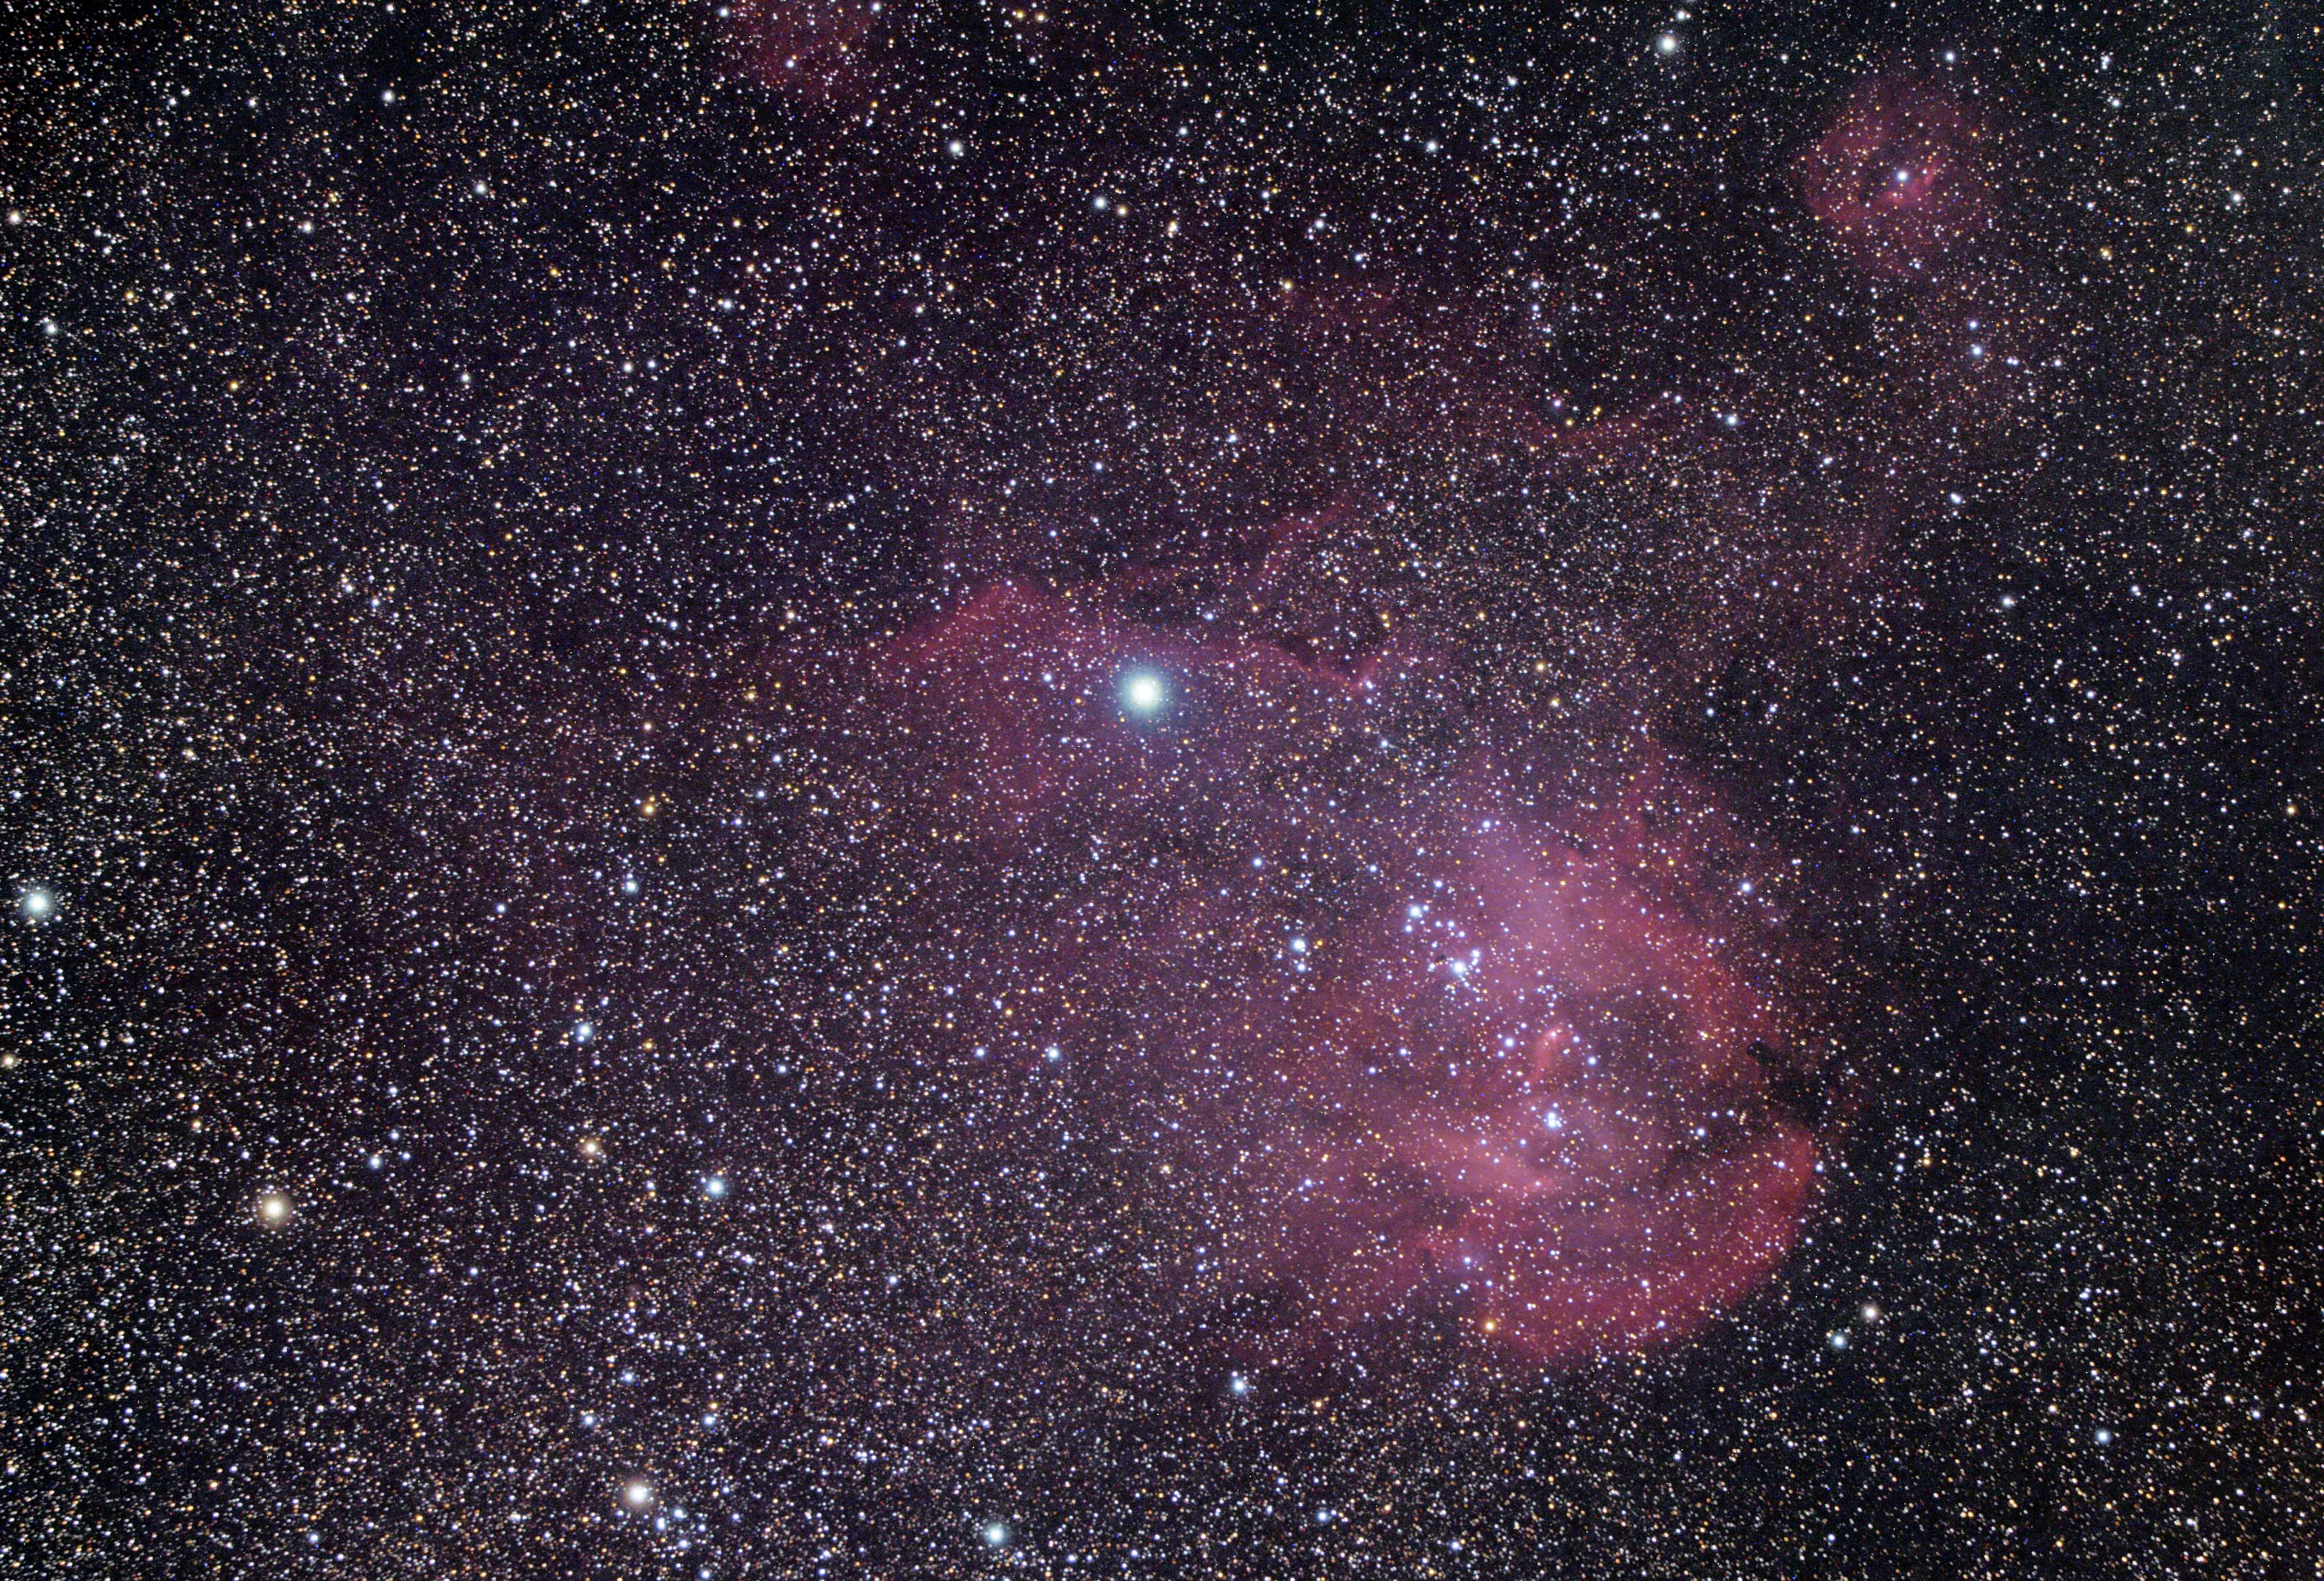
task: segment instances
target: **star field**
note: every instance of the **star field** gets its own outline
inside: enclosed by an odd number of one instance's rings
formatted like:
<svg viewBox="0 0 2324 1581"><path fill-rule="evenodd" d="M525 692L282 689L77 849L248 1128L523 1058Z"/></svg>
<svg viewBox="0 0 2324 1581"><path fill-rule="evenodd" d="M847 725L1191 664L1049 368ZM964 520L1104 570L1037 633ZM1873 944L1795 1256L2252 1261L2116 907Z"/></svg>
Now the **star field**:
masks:
<svg viewBox="0 0 2324 1581"><path fill-rule="evenodd" d="M2319 24L2279 5L1047 5L984 0L140 5L29 12L0 116L0 1572L32 1576L2270 1576L2319 1574Z"/></svg>

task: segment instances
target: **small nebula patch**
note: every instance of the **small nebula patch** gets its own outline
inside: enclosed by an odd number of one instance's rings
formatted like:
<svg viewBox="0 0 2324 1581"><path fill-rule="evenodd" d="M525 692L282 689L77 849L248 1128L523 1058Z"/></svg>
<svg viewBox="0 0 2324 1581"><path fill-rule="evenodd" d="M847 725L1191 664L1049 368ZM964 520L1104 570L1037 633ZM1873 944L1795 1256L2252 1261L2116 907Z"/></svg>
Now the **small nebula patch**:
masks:
<svg viewBox="0 0 2324 1581"><path fill-rule="evenodd" d="M731 0L725 14L731 46L739 63L762 87L809 102L827 103L852 98L866 82L880 47L879 31L888 16L888 0Z"/></svg>
<svg viewBox="0 0 2324 1581"><path fill-rule="evenodd" d="M1980 125L1969 104L1950 88L1908 75L1881 75L1866 79L1849 96L1821 137L1801 155L1796 168L1803 198L1834 244L1863 269L1889 278L1908 279L1931 272L1966 239L1990 226L1993 201Z"/></svg>

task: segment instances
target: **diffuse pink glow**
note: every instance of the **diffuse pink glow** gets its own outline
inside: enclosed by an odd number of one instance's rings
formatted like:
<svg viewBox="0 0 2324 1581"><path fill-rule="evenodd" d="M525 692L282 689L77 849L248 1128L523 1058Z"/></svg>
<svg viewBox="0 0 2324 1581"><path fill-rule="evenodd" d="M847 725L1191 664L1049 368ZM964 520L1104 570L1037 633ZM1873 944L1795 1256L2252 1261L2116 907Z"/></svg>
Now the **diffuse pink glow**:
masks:
<svg viewBox="0 0 2324 1581"><path fill-rule="evenodd" d="M1130 882L1083 892L985 962L978 1001L1036 982L1014 1036L1087 1049L1092 1106L1106 1107L1109 1082L1162 1091L1195 1125L1230 1207L1222 1240L1235 1286L1279 1297L1275 1327L1248 1344L1291 1354L1452 1318L1486 1343L1552 1366L1695 1333L1782 1263L1812 1208L1818 1144L1774 1094L1772 1061L1801 1068L1758 910L1731 877L1738 856L1710 800L1655 754L1643 754L1597 801L1547 827L1491 749L1475 741L1423 764L1408 760L1403 735L1427 724L1436 660L1388 643L1346 665L1313 661L1268 639L1128 618L1101 590L1076 599L1004 583L821 679L835 742L876 754L914 837L912 882L945 906L980 907L1029 863L1093 847L1153 853ZM1157 677L1167 701L1148 713L1124 702L1127 678Z"/></svg>
<svg viewBox="0 0 2324 1581"><path fill-rule="evenodd" d="M877 44L875 32L888 6L880 0L732 0L725 13L732 47L742 65L763 86L812 103L851 98L866 79Z"/></svg>
<svg viewBox="0 0 2324 1581"><path fill-rule="evenodd" d="M1801 156L1798 167L1805 200L1838 244L1865 269L1904 279L1929 270L1962 240L1990 224L1993 199L1980 145L1981 132L1968 103L1946 88L1908 77L1891 75L1867 79L1850 95L1822 137Z"/></svg>

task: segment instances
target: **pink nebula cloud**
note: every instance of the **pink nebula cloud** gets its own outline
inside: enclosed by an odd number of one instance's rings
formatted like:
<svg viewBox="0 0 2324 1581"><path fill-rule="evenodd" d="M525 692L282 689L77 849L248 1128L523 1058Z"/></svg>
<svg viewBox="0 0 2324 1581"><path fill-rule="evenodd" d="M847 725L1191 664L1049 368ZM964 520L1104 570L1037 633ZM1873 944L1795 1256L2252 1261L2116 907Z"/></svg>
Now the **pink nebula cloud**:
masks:
<svg viewBox="0 0 2324 1581"><path fill-rule="evenodd" d="M886 0L732 0L725 13L732 46L739 61L762 86L813 103L853 98L865 83L879 46L877 32L889 8Z"/></svg>
<svg viewBox="0 0 2324 1581"><path fill-rule="evenodd" d="M1650 749L1602 775L1588 804L1553 805L1480 728L1449 730L1441 658L1385 639L1334 653L1203 616L1159 622L1126 614L1119 584L1071 596L1001 582L898 640L834 661L794 694L821 753L854 761L892 802L893 860L964 962L977 1003L1008 1006L979 1036L1073 1050L1093 1114L1140 1096L1182 1119L1157 1156L1206 1180L1226 1282L1275 1314L1236 1342L1251 1354L1300 1356L1448 1324L1487 1347L1553 1367L1694 1335L1782 1264L1812 1210L1820 1146L1809 1123L1777 1095L1812 1064L1774 933L1749 892L1748 859L1713 799ZM1248 611L1327 524L1293 530L1234 595ZM992 919L1019 920L1004 947Z"/></svg>
<svg viewBox="0 0 2324 1581"><path fill-rule="evenodd" d="M1837 245L1867 271L1897 279L1925 274L1964 240L1991 223L1992 192L1982 149L1983 132L1969 103L1948 88L1908 76L1885 75L1867 79L1849 96L1821 138L1801 155L1797 168L1804 199Z"/></svg>

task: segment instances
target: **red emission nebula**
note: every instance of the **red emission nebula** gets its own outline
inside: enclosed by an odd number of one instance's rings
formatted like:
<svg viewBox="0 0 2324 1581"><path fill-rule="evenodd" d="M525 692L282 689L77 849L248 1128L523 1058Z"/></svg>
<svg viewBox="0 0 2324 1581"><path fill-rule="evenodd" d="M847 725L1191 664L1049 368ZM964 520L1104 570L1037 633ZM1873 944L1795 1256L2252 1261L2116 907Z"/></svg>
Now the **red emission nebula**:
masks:
<svg viewBox="0 0 2324 1581"><path fill-rule="evenodd" d="M1587 797L1543 798L1489 728L1447 703L1443 657L1388 644L1352 661L1314 659L1292 631L1222 633L1213 608L1125 580L1064 594L1001 581L898 640L788 675L789 741L883 798L881 867L926 921L918 948L950 964L965 1006L943 1036L1031 1082L1073 1083L1084 1121L1132 1137L1162 1175L1202 1182L1204 1287L1262 1313L1232 1343L1260 1358L1348 1353L1426 1325L1537 1364L1562 1366L1696 1333L1777 1267L1800 1237L1814 1201L1819 1140L1786 1101L1817 1063L1720 809L1668 759L1642 753ZM1256 610L1266 590L1229 579L1213 599Z"/></svg>
<svg viewBox="0 0 2324 1581"><path fill-rule="evenodd" d="M886 908L868 936L928 1017L878 1022L916 1060L960 1061L974 1123L994 1153L1038 1154L1043 1126L1130 1163L1090 1190L1140 1222L1171 1299L1238 1356L1313 1360L1441 1334L1527 1364L1559 1369L1697 1335L1780 1268L1808 1226L1845 1092L1812 970L1751 880L1753 855L1713 791L1655 742L1648 714L1625 710L1592 744L1496 695L1492 657L1463 648L1463 619L1434 620L1345 570L1388 539L1388 504L1322 481L1305 492L1337 504L1237 546L1079 581L1021 572L1005 541L955 557L988 569L915 627L864 648L775 661L765 726L788 769L844 807L862 890ZM1977 263L1996 200L1969 100L1932 82L1890 74L1861 82L1795 158L1801 196L1849 272L1918 295L1932 337L1990 336L1992 287ZM1575 486L1676 472L1719 443L1711 416L1649 392L1583 421L1480 364L1408 401L1365 442L1518 458ZM1722 523L1756 551L1674 556L1646 596L1692 626L1714 628L1775 587L1803 615L1851 601L1885 518L1892 468L1840 506L1801 507L1788 540L1766 489L1703 473L1688 485L1713 548ZM1394 281L1336 297L1270 296L1328 391L1362 388L1429 333L1490 345L1490 322L1452 300L1404 300ZM747 36L840 82L859 67L872 14L760 6ZM1928 352L1868 396L1877 425L1920 414L1964 376L1958 349ZM1600 679L1622 694L1665 656L1635 651ZM771 22L814 16L821 55Z"/></svg>
<svg viewBox="0 0 2324 1581"><path fill-rule="evenodd" d="M1875 273L1905 279L1931 268L1959 243L1991 225L1992 199L1978 151L1982 134L1969 104L1946 88L1904 75L1883 75L1861 82L1821 139L1798 162L1803 197L1840 245L1862 265Z"/></svg>

